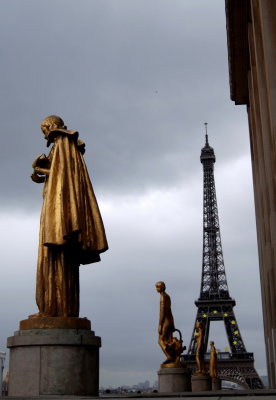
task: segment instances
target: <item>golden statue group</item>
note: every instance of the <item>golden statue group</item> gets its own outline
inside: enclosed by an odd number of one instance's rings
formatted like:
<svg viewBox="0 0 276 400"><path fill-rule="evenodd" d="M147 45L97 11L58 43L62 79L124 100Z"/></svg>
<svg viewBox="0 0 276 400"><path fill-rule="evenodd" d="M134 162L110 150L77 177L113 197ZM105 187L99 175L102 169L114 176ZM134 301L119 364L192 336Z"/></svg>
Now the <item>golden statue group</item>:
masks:
<svg viewBox="0 0 276 400"><path fill-rule="evenodd" d="M41 212L36 287L36 300L39 312L31 316L29 321L49 320L57 322L60 318L64 321L80 321L79 317L79 265L100 261L100 254L108 249L104 227L95 195L89 177L84 160L85 144L79 139L77 131L68 130L61 118L57 116L49 116L42 121L41 128L48 146L52 145L49 155L42 154L35 159L32 165L34 170L31 179L37 183L44 183L42 212ZM160 296L160 312L158 330L158 342L166 357L165 361L161 364L161 368L183 368L181 361L181 354L186 348L183 344L181 332L175 327L170 297L166 292L165 282L156 282L156 289ZM196 326L196 363L197 367L194 376L206 376L205 360L204 327L199 321ZM213 342L211 343L209 375L217 379L217 354ZM179 338L173 336L174 332L178 332ZM162 369L164 373L169 370Z"/></svg>
<svg viewBox="0 0 276 400"><path fill-rule="evenodd" d="M52 145L49 155L39 155L32 164L34 171L31 177L35 183L44 183L43 198L43 204L41 213L36 288L36 301L40 313L33 316L45 317L79 317L79 264L87 264L100 261L100 253L106 251L108 247L103 223L86 167L83 156L85 149L85 145L78 137L77 131L68 130L61 118L56 116L49 116L42 121L41 128L48 146Z"/></svg>
<svg viewBox="0 0 276 400"><path fill-rule="evenodd" d="M204 358L205 356L205 347L204 340L205 330L204 326L201 322L197 322L196 325L197 334L196 339L196 359L197 369L194 375L197 376L202 376L206 375L206 367ZM217 363L217 352L213 340L210 343L210 350L209 373L210 378L218 378Z"/></svg>
<svg viewBox="0 0 276 400"><path fill-rule="evenodd" d="M173 315L171 309L171 302L170 297L166 292L166 287L164 282L160 281L155 284L157 292L160 293L160 309L158 331L158 343L166 356L166 360L161 364L161 368L175 368L185 366L181 363L180 358L182 353L186 348L183 344L181 332L175 328ZM204 361L206 351L204 341L205 330L204 325L200 322L196 322L196 370L193 376L204 376L207 374L206 370L205 359ZM210 343L210 352L209 375L212 378L218 378L217 365L217 352L213 340ZM180 340L173 336L174 331L178 331L180 335Z"/></svg>

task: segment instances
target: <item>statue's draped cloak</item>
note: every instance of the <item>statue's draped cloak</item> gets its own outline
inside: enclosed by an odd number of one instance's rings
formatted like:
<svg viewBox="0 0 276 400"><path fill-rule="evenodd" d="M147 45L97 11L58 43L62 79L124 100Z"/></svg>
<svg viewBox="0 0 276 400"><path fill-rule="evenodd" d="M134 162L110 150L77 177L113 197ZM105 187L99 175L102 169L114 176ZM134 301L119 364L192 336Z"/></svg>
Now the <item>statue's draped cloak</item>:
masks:
<svg viewBox="0 0 276 400"><path fill-rule="evenodd" d="M36 298L40 313L50 315L69 315L78 316L79 300L78 268L80 264L87 264L100 261L99 254L108 248L104 227L98 206L82 154L82 149L78 144L78 132L62 129L58 129L49 133L48 140L54 142L48 158L50 162L50 173L46 178L44 186L43 201L40 224L40 237L37 276L37 287Z"/></svg>

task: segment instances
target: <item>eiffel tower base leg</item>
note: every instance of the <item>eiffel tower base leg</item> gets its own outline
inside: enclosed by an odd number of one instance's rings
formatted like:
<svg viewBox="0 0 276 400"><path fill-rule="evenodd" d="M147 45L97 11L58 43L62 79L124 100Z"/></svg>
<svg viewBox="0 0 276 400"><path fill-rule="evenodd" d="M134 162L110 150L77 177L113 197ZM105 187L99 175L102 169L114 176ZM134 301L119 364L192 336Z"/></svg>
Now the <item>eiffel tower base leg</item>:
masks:
<svg viewBox="0 0 276 400"><path fill-rule="evenodd" d="M158 391L162 393L181 392L191 392L191 371L187 368L163 368L158 371Z"/></svg>
<svg viewBox="0 0 276 400"><path fill-rule="evenodd" d="M212 378L212 390L217 391L217 390L221 390L221 379L217 378Z"/></svg>
<svg viewBox="0 0 276 400"><path fill-rule="evenodd" d="M191 379L192 389L193 392L206 391L211 391L212 389L212 380L210 376L209 375L199 376L193 375Z"/></svg>

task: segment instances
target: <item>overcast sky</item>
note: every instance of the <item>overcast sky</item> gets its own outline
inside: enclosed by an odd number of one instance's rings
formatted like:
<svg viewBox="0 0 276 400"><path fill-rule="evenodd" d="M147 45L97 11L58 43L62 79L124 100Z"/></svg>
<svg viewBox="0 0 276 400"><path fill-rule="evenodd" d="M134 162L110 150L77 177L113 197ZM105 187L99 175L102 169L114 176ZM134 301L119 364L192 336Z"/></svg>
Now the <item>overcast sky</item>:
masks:
<svg viewBox="0 0 276 400"><path fill-rule="evenodd" d="M155 282L164 280L171 298L176 327L182 330L185 344L189 344L197 309L193 302L199 297L202 256L202 166L199 159L201 149L204 145L204 122L208 122L209 141L216 153L215 175L224 259L230 294L237 302L235 313L247 351L255 353L255 366L261 375L266 374L265 363L252 180L246 108L230 102L224 0L47 0L7 0L0 3L0 49L1 177L0 217L1 221L0 350L6 352L6 338L18 329L19 321L37 311L34 298L40 208L42 203L42 186L30 181L32 160L38 155L48 151L39 125L43 118L51 114L61 115L69 129L78 130L86 146L85 158L104 221L110 249L102 255L101 263L80 267L81 287L81 316L89 318L97 335L101 336L103 344L100 354L100 384L106 387L157 380L157 370L165 358L157 343L157 329L159 313L159 297L154 288ZM210 337L222 351L228 344L221 323L211 325Z"/></svg>

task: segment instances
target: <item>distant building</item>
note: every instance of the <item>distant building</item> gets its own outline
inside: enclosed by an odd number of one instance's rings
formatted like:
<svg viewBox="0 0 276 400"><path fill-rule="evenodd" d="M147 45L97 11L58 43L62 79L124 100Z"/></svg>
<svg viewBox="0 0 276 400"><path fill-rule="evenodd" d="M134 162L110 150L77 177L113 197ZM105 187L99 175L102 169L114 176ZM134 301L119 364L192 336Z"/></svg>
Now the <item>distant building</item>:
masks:
<svg viewBox="0 0 276 400"><path fill-rule="evenodd" d="M8 396L8 392L9 376L9 372L7 371L5 375L4 373L4 378L2 384L2 396Z"/></svg>
<svg viewBox="0 0 276 400"><path fill-rule="evenodd" d="M158 387L157 385L157 381L156 380L152 387L150 383L147 379L145 382L139 382L139 383L132 386L125 385L115 388L110 387L107 389L101 386L100 389L100 394L122 394L139 392L140 393L150 393Z"/></svg>
<svg viewBox="0 0 276 400"><path fill-rule="evenodd" d="M276 23L276 0L226 0L226 15L231 99L237 104L243 104L247 105L251 151L255 203L261 286L267 361L269 383L271 388L276 388Z"/></svg>
<svg viewBox="0 0 276 400"><path fill-rule="evenodd" d="M0 352L0 396L2 395L3 391L3 377L4 365L6 354L7 353Z"/></svg>

